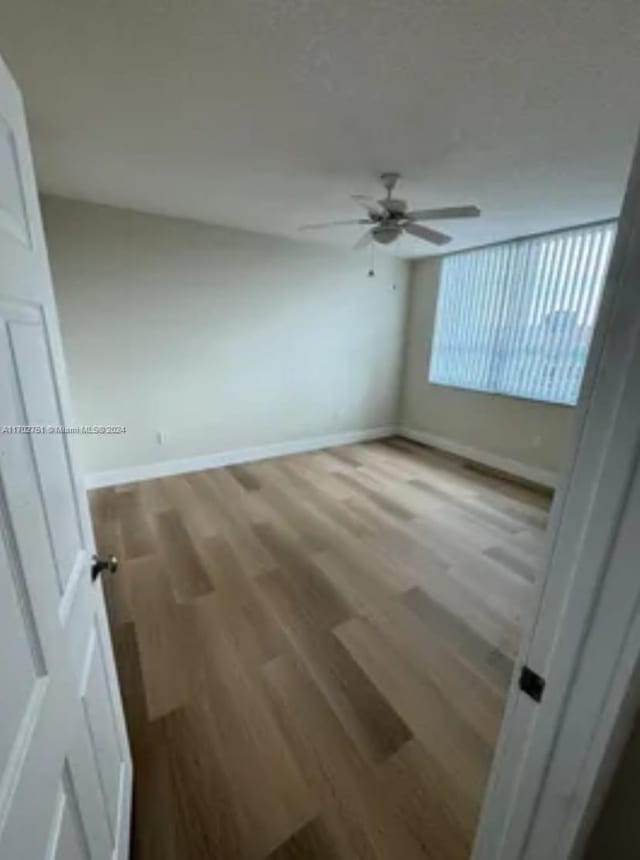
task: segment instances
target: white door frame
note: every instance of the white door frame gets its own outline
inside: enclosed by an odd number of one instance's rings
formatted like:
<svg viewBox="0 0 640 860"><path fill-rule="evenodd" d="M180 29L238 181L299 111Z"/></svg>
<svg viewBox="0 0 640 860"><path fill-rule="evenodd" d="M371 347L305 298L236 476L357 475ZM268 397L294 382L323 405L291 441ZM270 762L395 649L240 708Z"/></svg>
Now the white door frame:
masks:
<svg viewBox="0 0 640 860"><path fill-rule="evenodd" d="M632 167L596 330L582 388L572 454L552 510L546 566L530 626L523 637L472 856L473 860L564 860L579 857L613 764L630 724L630 713L637 705L640 664L640 143ZM527 664L547 681L542 701L538 705L518 689L519 670Z"/></svg>

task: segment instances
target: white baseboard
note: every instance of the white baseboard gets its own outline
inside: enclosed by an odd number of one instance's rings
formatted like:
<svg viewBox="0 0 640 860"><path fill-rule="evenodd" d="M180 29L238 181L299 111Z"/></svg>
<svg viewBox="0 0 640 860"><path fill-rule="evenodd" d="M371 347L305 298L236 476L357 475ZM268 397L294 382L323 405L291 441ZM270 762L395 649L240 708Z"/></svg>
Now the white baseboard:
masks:
<svg viewBox="0 0 640 860"><path fill-rule="evenodd" d="M318 437L314 437L240 449L230 450L188 458L170 460L85 474L85 486L89 489L128 483L207 469L260 460L392 436L397 433L397 428L393 426L365 430L351 431Z"/></svg>
<svg viewBox="0 0 640 860"><path fill-rule="evenodd" d="M346 432L241 449L234 449L195 457L170 460L85 474L85 486L89 489L116 485L242 463L333 447L397 435L431 446L550 488L555 488L559 476L552 471L529 465L419 430L406 427L388 426L369 430Z"/></svg>
<svg viewBox="0 0 640 860"><path fill-rule="evenodd" d="M437 448L529 481L539 484L546 487L555 488L558 482L558 476L555 472L526 464L469 446L461 444L450 439L407 427L399 427L397 433L402 437Z"/></svg>

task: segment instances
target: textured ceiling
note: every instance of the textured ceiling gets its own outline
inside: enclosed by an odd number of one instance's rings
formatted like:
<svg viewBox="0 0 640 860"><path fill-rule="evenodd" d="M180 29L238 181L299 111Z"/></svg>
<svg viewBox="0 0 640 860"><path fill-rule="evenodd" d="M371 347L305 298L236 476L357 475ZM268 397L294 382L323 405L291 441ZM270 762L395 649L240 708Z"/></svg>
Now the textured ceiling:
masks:
<svg viewBox="0 0 640 860"><path fill-rule="evenodd" d="M440 223L457 237L453 249L616 215L619 209L640 115L640 2L632 0L253 0L3 0L0 13L0 51L16 76L27 102L41 189L61 195L295 237L299 223L357 216L350 192L376 192L376 174L397 169L405 178L398 190L419 208L470 202L480 205L484 215L475 221ZM359 228L335 228L314 239L350 246L359 236ZM404 257L432 253L431 246L403 239L394 249Z"/></svg>

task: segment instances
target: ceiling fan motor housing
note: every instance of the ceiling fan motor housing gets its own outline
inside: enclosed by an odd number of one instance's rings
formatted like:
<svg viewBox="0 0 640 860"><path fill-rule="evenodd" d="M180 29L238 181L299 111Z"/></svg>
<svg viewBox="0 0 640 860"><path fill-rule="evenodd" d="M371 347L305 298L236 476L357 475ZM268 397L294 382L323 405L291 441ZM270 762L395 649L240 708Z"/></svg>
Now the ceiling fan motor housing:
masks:
<svg viewBox="0 0 640 860"><path fill-rule="evenodd" d="M402 199L389 197L381 201L380 202L386 210L394 215L404 215L407 209L407 201Z"/></svg>

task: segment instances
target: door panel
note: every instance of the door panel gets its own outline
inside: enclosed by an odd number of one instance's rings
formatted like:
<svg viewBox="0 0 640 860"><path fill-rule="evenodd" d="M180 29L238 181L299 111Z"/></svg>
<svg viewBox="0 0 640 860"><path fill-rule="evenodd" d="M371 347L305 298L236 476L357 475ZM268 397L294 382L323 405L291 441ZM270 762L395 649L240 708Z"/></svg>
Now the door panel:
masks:
<svg viewBox="0 0 640 860"><path fill-rule="evenodd" d="M78 716L67 761L65 765L69 776L68 784L73 787L73 794L86 837L91 860L114 859L128 857L128 846L124 849L120 844L121 834L119 830L114 831L109 822L104 791L98 772L94 742L83 706Z"/></svg>
<svg viewBox="0 0 640 860"><path fill-rule="evenodd" d="M7 762L18 735L22 721L28 712L30 699L34 693L37 681L43 675L41 662L37 659L38 645L29 632L31 626L28 619L23 615L18 589L24 594L24 585L21 581L22 574L7 556L5 541L0 544L0 569L8 573L0 579L0 654L11 654L13 659L0 661L0 689L11 690L11 695L3 705L3 731L0 735L0 762ZM0 510L1 525L0 529L4 535L7 527L4 513Z"/></svg>
<svg viewBox="0 0 640 860"><path fill-rule="evenodd" d="M53 859L123 860L128 854L131 783L131 764L100 581L91 581L91 558L94 547L86 495L74 464L71 437L47 427L71 425L63 356L21 100L17 89L0 59L0 715L0 856L2 860ZM44 431L23 432L24 427L44 427Z"/></svg>
<svg viewBox="0 0 640 860"><path fill-rule="evenodd" d="M90 851L82 823L68 767L66 764L62 780L52 826L47 855L47 860L90 860Z"/></svg>
<svg viewBox="0 0 640 860"><path fill-rule="evenodd" d="M116 832L118 815L119 786L123 775L123 757L118 738L116 721L106 672L104 655L98 634L94 627L89 648L88 671L86 686L83 696L88 725L90 726L98 772L105 799L112 832Z"/></svg>
<svg viewBox="0 0 640 860"><path fill-rule="evenodd" d="M30 437L41 483L42 500L48 525L61 593L63 593L82 549L80 525L72 487L66 437L61 432L37 433ZM28 423L35 426L59 427L62 421L51 372L51 364L42 321L38 319L38 324L29 325L13 322L9 324L9 339L23 401L25 415Z"/></svg>
<svg viewBox="0 0 640 860"><path fill-rule="evenodd" d="M16 238L28 245L28 221L26 213L25 201L18 161L15 136L10 126L0 114L0 228L10 233Z"/></svg>

